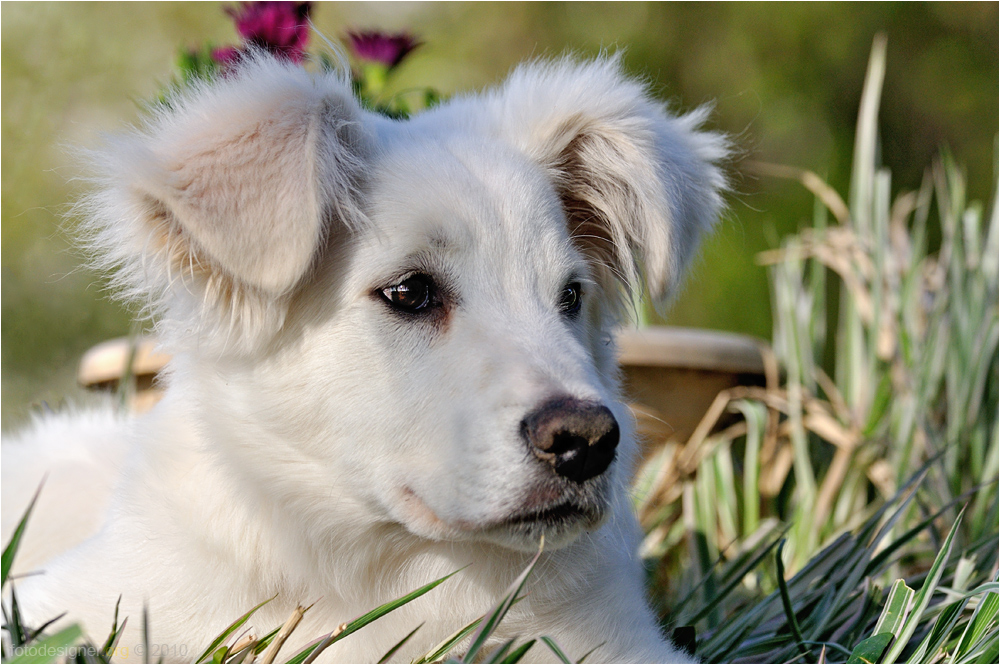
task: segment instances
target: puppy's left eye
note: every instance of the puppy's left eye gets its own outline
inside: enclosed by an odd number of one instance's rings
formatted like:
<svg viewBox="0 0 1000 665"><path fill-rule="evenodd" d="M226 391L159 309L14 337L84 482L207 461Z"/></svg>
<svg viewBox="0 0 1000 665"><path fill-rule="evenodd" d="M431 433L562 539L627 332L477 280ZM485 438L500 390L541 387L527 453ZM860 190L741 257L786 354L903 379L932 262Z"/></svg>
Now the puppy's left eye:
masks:
<svg viewBox="0 0 1000 665"><path fill-rule="evenodd" d="M416 274L395 285L387 287L381 290L381 295L394 309L411 314L421 313L434 305L435 287L433 280L430 276L422 274Z"/></svg>
<svg viewBox="0 0 1000 665"><path fill-rule="evenodd" d="M560 310L566 315L572 318L579 314L582 304L582 295L581 284L578 282L572 282L564 287L560 297Z"/></svg>

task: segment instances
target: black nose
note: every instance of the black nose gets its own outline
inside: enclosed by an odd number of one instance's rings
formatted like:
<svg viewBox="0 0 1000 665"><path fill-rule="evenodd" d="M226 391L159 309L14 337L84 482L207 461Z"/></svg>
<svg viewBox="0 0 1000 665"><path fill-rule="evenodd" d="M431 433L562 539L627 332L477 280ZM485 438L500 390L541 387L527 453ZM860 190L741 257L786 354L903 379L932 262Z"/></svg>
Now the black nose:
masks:
<svg viewBox="0 0 1000 665"><path fill-rule="evenodd" d="M612 413L607 407L566 397L549 401L521 421L521 433L535 455L552 465L556 473L574 482L581 483L602 473L609 467L615 456L615 451L619 441L619 427Z"/></svg>

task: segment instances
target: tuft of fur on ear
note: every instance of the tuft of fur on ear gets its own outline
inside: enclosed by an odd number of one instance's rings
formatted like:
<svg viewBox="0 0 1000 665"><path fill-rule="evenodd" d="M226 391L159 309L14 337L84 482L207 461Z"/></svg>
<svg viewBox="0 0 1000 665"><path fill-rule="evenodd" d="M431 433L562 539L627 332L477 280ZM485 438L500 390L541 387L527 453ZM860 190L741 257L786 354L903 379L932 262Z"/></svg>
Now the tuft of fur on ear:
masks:
<svg viewBox="0 0 1000 665"><path fill-rule="evenodd" d="M657 305L667 300L676 288L705 231L712 226L722 210L726 179L718 164L728 156L729 144L723 135L699 130L709 111L705 107L683 116L674 116L650 97L645 85L624 75L618 56L582 63L567 58L554 62L521 65L493 95L495 119L503 135L548 171L562 201L572 237L592 262L604 287L610 294L616 277L630 293L644 284Z"/></svg>
<svg viewBox="0 0 1000 665"><path fill-rule="evenodd" d="M364 223L358 186L373 143L362 124L363 116L345 76L332 73L314 76L299 68L261 53L245 59L236 72L213 81L197 83L158 106L144 126L88 154L97 191L80 204L85 241L98 268L115 272L112 286L121 298L142 302L149 314L158 314L161 335L182 331L196 333L201 343L214 336L230 348L249 349L281 328L290 294L312 265L333 223L355 228Z"/></svg>

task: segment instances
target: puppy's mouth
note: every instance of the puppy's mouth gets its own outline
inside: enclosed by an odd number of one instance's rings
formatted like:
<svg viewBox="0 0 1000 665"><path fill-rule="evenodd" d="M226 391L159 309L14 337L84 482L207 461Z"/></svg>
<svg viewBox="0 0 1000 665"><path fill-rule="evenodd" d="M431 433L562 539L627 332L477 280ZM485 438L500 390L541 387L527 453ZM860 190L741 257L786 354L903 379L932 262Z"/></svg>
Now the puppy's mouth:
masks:
<svg viewBox="0 0 1000 665"><path fill-rule="evenodd" d="M499 527L513 527L537 524L552 527L566 526L573 523L582 522L594 523L600 521L602 512L591 507L581 506L571 501L564 501L555 505L541 509L536 509L515 514L502 520L495 525Z"/></svg>
<svg viewBox="0 0 1000 665"><path fill-rule="evenodd" d="M539 537L544 535L547 549L558 549L573 543L583 532L592 532L600 527L608 512L608 505L595 496L591 498L574 495L559 497L549 505L524 507L488 525L482 533L486 538L501 545L524 551L530 551L537 546Z"/></svg>
<svg viewBox="0 0 1000 665"><path fill-rule="evenodd" d="M484 539L507 547L527 551L537 547L538 537L545 534L547 547L559 548L570 543L581 533L599 528L610 510L604 489L594 487L587 491L567 491L552 484L536 488L514 506L491 518L481 519L441 519L408 485L403 488L401 505L406 513L402 521L418 534L440 539Z"/></svg>

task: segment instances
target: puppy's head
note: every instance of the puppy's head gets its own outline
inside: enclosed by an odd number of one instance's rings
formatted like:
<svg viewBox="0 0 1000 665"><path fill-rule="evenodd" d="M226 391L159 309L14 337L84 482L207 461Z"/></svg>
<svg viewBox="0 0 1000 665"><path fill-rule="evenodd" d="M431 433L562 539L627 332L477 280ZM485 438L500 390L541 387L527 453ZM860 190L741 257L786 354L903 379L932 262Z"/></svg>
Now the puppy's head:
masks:
<svg viewBox="0 0 1000 665"><path fill-rule="evenodd" d="M185 377L223 392L204 413L205 429L253 480L302 512L321 530L349 505L375 520L399 523L411 532L428 538L485 540L516 548L533 548L542 532L556 547L601 524L623 487L634 448L627 411L619 404L610 328L620 317L630 290L645 289L659 302L669 296L703 232L718 215L723 178L715 163L726 154L723 138L696 130L702 116L671 117L612 61L524 66L496 91L458 99L406 122L393 122L361 111L344 81L332 75L312 78L301 71L263 58L249 62L237 76L204 86L173 102L145 131L118 143L108 153L107 186L92 201L94 242L107 263L117 263L123 292L147 296L161 316L162 333L180 356L198 359Z"/></svg>

